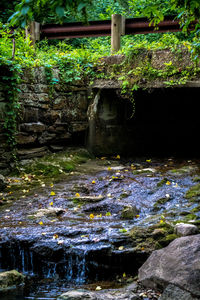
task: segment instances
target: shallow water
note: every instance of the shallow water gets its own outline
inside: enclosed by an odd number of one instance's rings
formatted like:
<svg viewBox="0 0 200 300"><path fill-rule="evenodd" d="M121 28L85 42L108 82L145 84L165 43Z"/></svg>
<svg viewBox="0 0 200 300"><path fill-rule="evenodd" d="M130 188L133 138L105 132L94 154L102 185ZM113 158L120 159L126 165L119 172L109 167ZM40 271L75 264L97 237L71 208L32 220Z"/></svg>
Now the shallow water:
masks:
<svg viewBox="0 0 200 300"><path fill-rule="evenodd" d="M0 223L1 251L0 268L5 269L16 269L30 276L36 274L41 278L46 278L47 282L40 282L16 294L1 296L1 299L54 299L70 287L100 280L115 280L117 275L121 275L124 271L130 275L137 273L137 264L134 260L131 242L127 232L135 226L147 226L158 223L163 218L168 222L185 219L192 209L198 206L198 201L190 202L185 197L185 193L194 183L193 178L200 175L199 160L193 160L155 159L150 160L142 159L134 159L123 161L118 160L112 161L92 160L80 166L79 170L52 186L48 185L14 202L8 207L2 208L0 212ZM137 215L129 220L122 219L121 214L123 207L131 206L137 208ZM135 270L129 263L136 264ZM199 220L200 214L197 210L196 215ZM53 190L56 195L50 195ZM57 209L56 213L52 209Z"/></svg>

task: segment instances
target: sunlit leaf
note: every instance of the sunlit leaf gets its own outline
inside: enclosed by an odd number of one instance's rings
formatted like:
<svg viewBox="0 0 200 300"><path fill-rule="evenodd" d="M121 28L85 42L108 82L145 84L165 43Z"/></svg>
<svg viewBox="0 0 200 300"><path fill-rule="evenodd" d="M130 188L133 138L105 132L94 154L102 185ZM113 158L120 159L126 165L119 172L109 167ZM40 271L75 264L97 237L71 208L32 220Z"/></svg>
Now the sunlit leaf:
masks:
<svg viewBox="0 0 200 300"><path fill-rule="evenodd" d="M94 214L90 214L90 219L94 219L95 215L94 217Z"/></svg>
<svg viewBox="0 0 200 300"><path fill-rule="evenodd" d="M53 191L51 191L50 195L53 196L55 195L55 192Z"/></svg>

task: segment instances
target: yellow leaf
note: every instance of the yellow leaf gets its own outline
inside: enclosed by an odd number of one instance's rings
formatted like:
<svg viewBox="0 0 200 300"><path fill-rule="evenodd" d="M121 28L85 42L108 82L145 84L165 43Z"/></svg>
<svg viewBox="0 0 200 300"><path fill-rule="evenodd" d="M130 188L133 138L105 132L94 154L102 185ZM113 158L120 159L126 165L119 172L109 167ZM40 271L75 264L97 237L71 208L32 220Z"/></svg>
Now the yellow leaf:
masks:
<svg viewBox="0 0 200 300"><path fill-rule="evenodd" d="M118 249L119 251L120 249L120 251L124 249L123 245L122 247L121 245Z"/></svg>
<svg viewBox="0 0 200 300"><path fill-rule="evenodd" d="M105 160L107 158L105 157L101 157L101 160Z"/></svg>
<svg viewBox="0 0 200 300"><path fill-rule="evenodd" d="M14 181L15 183L19 183L21 181L16 179Z"/></svg>
<svg viewBox="0 0 200 300"><path fill-rule="evenodd" d="M120 155L118 155L117 154L116 159L120 159Z"/></svg>
<svg viewBox="0 0 200 300"><path fill-rule="evenodd" d="M50 202L49 205L52 206L53 206L53 202Z"/></svg>
<svg viewBox="0 0 200 300"><path fill-rule="evenodd" d="M50 187L53 187L55 185L52 183L51 182Z"/></svg>
<svg viewBox="0 0 200 300"><path fill-rule="evenodd" d="M97 182L94 180L93 179L92 184L95 184Z"/></svg>
<svg viewBox="0 0 200 300"><path fill-rule="evenodd" d="M78 193L75 194L76 197L80 197L80 194Z"/></svg>
<svg viewBox="0 0 200 300"><path fill-rule="evenodd" d="M95 216L92 214L90 214L90 219L93 219Z"/></svg>
<svg viewBox="0 0 200 300"><path fill-rule="evenodd" d="M53 191L51 191L50 195L53 196L55 195L55 192Z"/></svg>
<svg viewBox="0 0 200 300"><path fill-rule="evenodd" d="M147 159L146 162L150 163L151 161L151 159Z"/></svg>
<svg viewBox="0 0 200 300"><path fill-rule="evenodd" d="M8 185L7 188L11 188L12 187Z"/></svg>
<svg viewBox="0 0 200 300"><path fill-rule="evenodd" d="M113 169L110 167L108 167L107 170L110 171Z"/></svg>
<svg viewBox="0 0 200 300"><path fill-rule="evenodd" d="M169 180L168 182L167 180L166 185L170 185L171 184Z"/></svg>
<svg viewBox="0 0 200 300"><path fill-rule="evenodd" d="M111 213L110 212L106 212L106 216L111 216Z"/></svg>
<svg viewBox="0 0 200 300"><path fill-rule="evenodd" d="M56 234L54 234L53 237L53 239L58 239L59 236Z"/></svg>
<svg viewBox="0 0 200 300"><path fill-rule="evenodd" d="M161 225L163 223L165 222L162 220L160 220Z"/></svg>
<svg viewBox="0 0 200 300"><path fill-rule="evenodd" d="M126 277L126 273L124 271L123 276L124 279Z"/></svg>
<svg viewBox="0 0 200 300"><path fill-rule="evenodd" d="M138 218L141 216L139 215L134 216L137 218Z"/></svg>
<svg viewBox="0 0 200 300"><path fill-rule="evenodd" d="M39 225L44 225L42 221L41 222L40 220Z"/></svg>
<svg viewBox="0 0 200 300"><path fill-rule="evenodd" d="M141 247L141 250L144 251L144 247Z"/></svg>

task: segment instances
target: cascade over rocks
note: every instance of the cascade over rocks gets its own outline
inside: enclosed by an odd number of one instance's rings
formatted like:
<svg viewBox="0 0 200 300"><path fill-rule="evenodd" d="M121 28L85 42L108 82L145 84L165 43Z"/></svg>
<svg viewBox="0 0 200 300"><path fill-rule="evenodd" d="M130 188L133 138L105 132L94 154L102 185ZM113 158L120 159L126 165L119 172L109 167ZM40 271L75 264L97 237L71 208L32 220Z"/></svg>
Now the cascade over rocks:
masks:
<svg viewBox="0 0 200 300"><path fill-rule="evenodd" d="M166 287L170 284L173 284L195 296L200 296L200 234L197 235L178 238L176 239L166 247L160 250L155 250L139 270L139 279L142 284L147 287L164 289ZM165 299L175 299L173 298L162 298ZM186 299L191 299L189 298L183 298Z"/></svg>

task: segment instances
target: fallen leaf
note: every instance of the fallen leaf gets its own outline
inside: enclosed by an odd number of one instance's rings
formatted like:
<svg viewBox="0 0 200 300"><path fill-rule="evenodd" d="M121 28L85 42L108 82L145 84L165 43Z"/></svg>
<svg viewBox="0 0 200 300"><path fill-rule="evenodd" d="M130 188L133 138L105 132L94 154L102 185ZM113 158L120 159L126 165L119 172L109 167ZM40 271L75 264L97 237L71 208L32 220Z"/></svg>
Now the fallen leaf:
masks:
<svg viewBox="0 0 200 300"><path fill-rule="evenodd" d="M44 225L42 221L41 222L40 220L39 225Z"/></svg>
<svg viewBox="0 0 200 300"><path fill-rule="evenodd" d="M53 239L58 239L59 235L58 237L58 234L54 234L53 237Z"/></svg>
<svg viewBox="0 0 200 300"><path fill-rule="evenodd" d="M55 192L53 191L51 191L50 195L53 196L55 195Z"/></svg>
<svg viewBox="0 0 200 300"><path fill-rule="evenodd" d="M151 161L151 159L147 159L146 162L150 163Z"/></svg>
<svg viewBox="0 0 200 300"><path fill-rule="evenodd" d="M139 215L134 216L137 218L138 218L141 216Z"/></svg>
<svg viewBox="0 0 200 300"><path fill-rule="evenodd" d="M44 236L48 233L45 232L40 233Z"/></svg>
<svg viewBox="0 0 200 300"><path fill-rule="evenodd" d="M49 205L52 206L53 206L53 202L50 202Z"/></svg>
<svg viewBox="0 0 200 300"><path fill-rule="evenodd" d="M93 179L92 184L95 184L97 182L94 180Z"/></svg>
<svg viewBox="0 0 200 300"><path fill-rule="evenodd" d="M126 277L126 273L124 271L123 276L124 279Z"/></svg>
<svg viewBox="0 0 200 300"><path fill-rule="evenodd" d="M117 154L116 159L120 159L120 155L118 155Z"/></svg>
<svg viewBox="0 0 200 300"><path fill-rule="evenodd" d="M56 243L59 245L64 243L64 240L60 240Z"/></svg>
<svg viewBox="0 0 200 300"><path fill-rule="evenodd" d="M120 249L120 251L124 249L123 245L122 247L121 245L118 249L119 251Z"/></svg>
<svg viewBox="0 0 200 300"><path fill-rule="evenodd" d="M105 157L101 157L101 160L105 160L107 158Z"/></svg>
<svg viewBox="0 0 200 300"><path fill-rule="evenodd" d="M55 185L52 183L51 182L50 187L53 187Z"/></svg>
<svg viewBox="0 0 200 300"><path fill-rule="evenodd" d="M97 286L96 289L96 291L102 290L101 286Z"/></svg>
<svg viewBox="0 0 200 300"><path fill-rule="evenodd" d="M106 212L106 216L111 216L111 213L110 212Z"/></svg>
<svg viewBox="0 0 200 300"><path fill-rule="evenodd" d="M113 169L110 167L108 167L107 170L110 171Z"/></svg>
<svg viewBox="0 0 200 300"><path fill-rule="evenodd" d="M171 185L171 183L172 182L168 181L167 180L166 185Z"/></svg>
<svg viewBox="0 0 200 300"><path fill-rule="evenodd" d="M92 214L90 214L90 219L94 219L95 216Z"/></svg>
<svg viewBox="0 0 200 300"><path fill-rule="evenodd" d="M80 194L78 193L75 194L76 197L80 197Z"/></svg>

